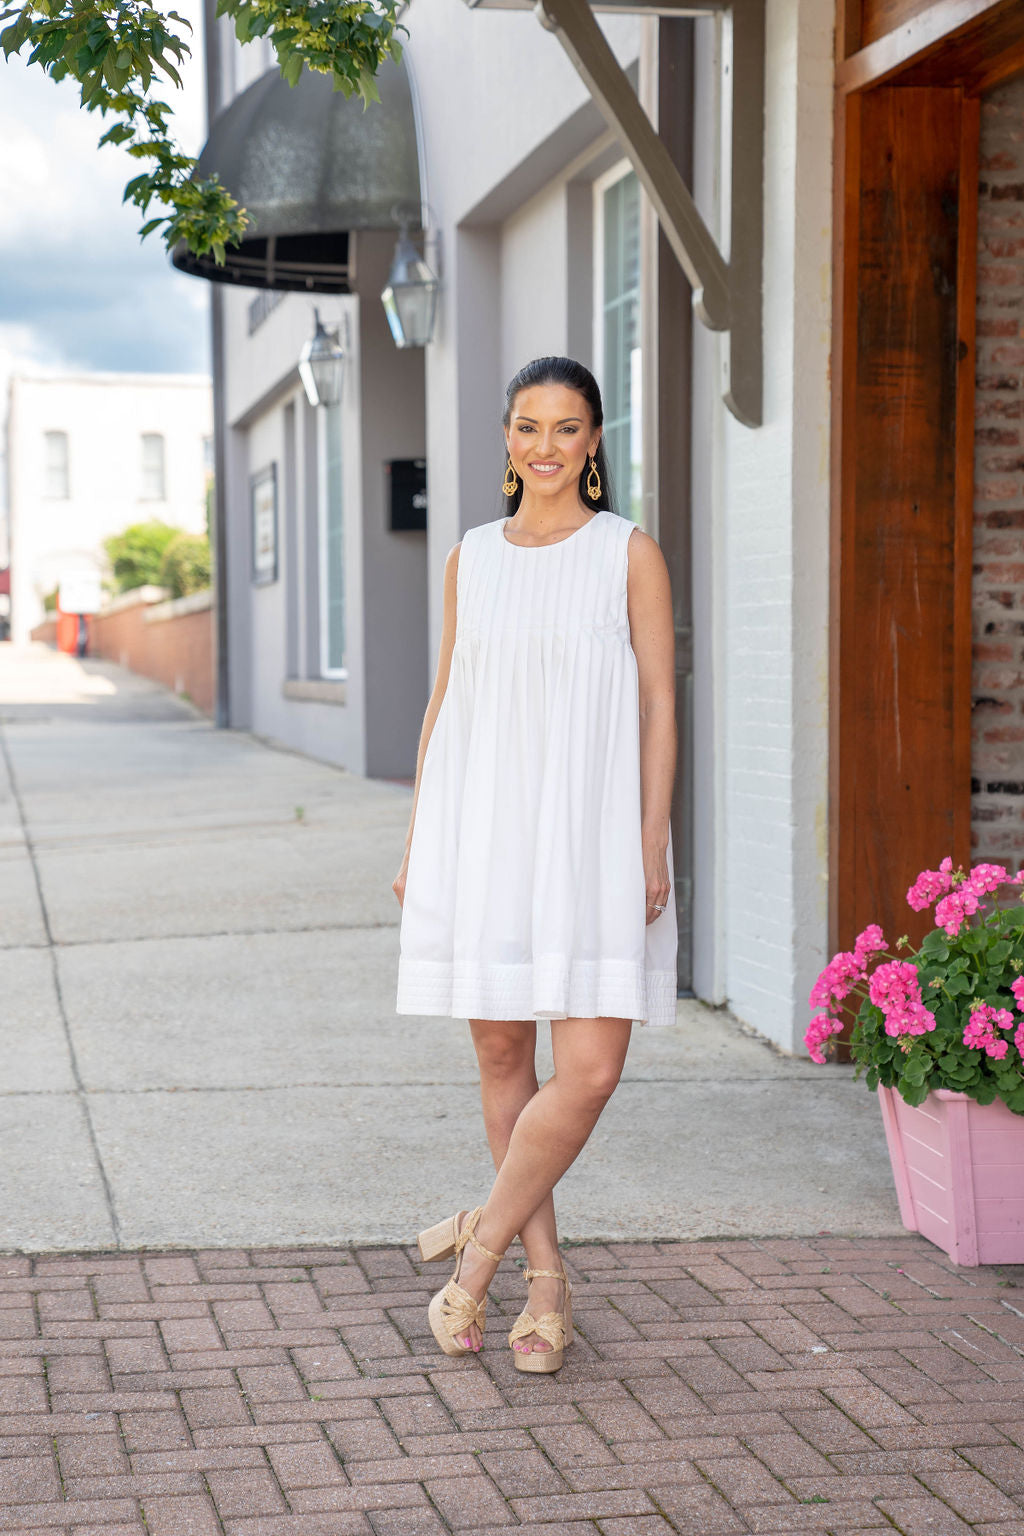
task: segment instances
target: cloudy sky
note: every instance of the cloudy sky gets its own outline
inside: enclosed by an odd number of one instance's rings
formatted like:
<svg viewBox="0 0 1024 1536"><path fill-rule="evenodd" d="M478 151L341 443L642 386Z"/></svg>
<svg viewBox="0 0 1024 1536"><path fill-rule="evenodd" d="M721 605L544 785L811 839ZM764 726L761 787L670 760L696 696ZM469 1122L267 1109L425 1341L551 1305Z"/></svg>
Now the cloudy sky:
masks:
<svg viewBox="0 0 1024 1536"><path fill-rule="evenodd" d="M39 68L0 57L0 416L8 373L26 368L192 372L208 370L207 283L173 270L158 231L140 243L137 232L144 219L135 208L120 204L124 186L141 168L120 147L96 145L111 120L81 111L74 83L54 84ZM185 89L179 92L168 82L164 99L174 104L179 143L195 155L206 137L199 0L179 0L175 7L193 23L193 57L184 73Z"/></svg>

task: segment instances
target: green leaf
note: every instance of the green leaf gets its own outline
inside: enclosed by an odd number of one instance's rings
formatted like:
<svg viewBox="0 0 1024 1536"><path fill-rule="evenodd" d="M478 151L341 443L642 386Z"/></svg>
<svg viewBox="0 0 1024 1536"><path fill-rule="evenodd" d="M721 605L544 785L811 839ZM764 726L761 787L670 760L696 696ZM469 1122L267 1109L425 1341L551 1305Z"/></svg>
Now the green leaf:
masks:
<svg viewBox="0 0 1024 1536"><path fill-rule="evenodd" d="M989 947L987 959L990 965L1001 965L1012 952L1013 944L1005 939L999 939Z"/></svg>
<svg viewBox="0 0 1024 1536"><path fill-rule="evenodd" d="M962 971L949 976L945 984L945 989L947 993L954 996L971 992L973 988L973 979Z"/></svg>

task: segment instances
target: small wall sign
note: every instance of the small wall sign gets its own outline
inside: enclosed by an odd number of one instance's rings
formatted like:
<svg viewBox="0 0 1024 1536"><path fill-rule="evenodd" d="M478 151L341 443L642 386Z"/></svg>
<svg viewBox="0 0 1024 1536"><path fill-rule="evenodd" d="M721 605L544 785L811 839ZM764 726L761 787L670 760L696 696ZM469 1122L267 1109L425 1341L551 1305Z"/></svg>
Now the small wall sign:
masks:
<svg viewBox="0 0 1024 1536"><path fill-rule="evenodd" d="M276 463L272 463L251 478L252 567L252 583L258 585L270 584L278 580L278 515Z"/></svg>
<svg viewBox="0 0 1024 1536"><path fill-rule="evenodd" d="M389 531L424 530L427 525L427 483L425 458L385 461L385 470L387 483L386 500L389 510Z"/></svg>

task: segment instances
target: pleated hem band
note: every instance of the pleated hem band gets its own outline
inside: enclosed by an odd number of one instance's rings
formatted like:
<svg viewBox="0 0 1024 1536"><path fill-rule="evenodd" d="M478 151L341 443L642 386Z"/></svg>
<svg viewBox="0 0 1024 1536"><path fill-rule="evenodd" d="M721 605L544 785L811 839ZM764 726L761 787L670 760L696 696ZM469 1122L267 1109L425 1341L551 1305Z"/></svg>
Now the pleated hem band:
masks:
<svg viewBox="0 0 1024 1536"><path fill-rule="evenodd" d="M432 961L399 956L395 1013L502 1020L608 1017L627 1018L645 1025L660 1026L675 1024L677 983L675 971L646 971L639 965L606 961L568 963L558 956L542 957L532 964L486 965Z"/></svg>

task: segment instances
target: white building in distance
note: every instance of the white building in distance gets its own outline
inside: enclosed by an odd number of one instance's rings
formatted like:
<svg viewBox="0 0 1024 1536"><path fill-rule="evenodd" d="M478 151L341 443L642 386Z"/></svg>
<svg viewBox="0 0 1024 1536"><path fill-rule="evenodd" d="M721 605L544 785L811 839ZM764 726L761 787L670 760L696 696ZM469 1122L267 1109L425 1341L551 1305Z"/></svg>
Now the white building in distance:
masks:
<svg viewBox="0 0 1024 1536"><path fill-rule="evenodd" d="M44 598L68 573L106 570L103 540L135 523L156 519L192 532L205 532L207 480L212 463L212 393L208 376L93 372L75 375L15 375L10 378L6 427L8 541L11 573L11 639L24 643L44 616Z"/></svg>

